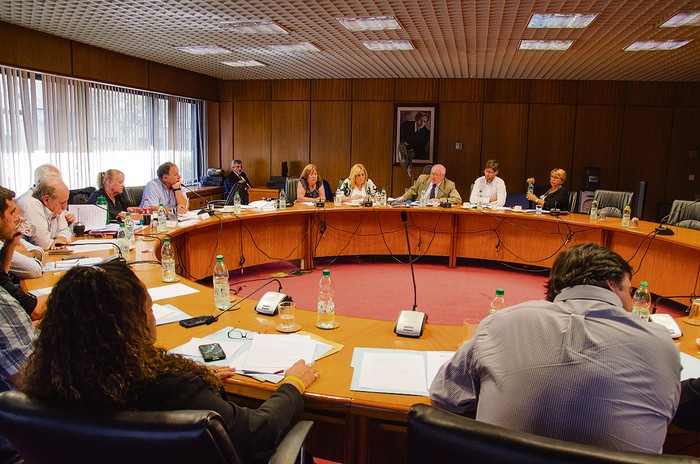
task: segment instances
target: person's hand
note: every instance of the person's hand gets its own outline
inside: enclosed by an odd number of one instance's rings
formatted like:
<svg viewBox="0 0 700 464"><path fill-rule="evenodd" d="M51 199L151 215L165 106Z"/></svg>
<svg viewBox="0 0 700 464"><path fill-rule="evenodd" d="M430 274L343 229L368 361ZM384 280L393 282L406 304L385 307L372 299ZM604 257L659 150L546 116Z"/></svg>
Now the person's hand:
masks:
<svg viewBox="0 0 700 464"><path fill-rule="evenodd" d="M127 208L127 211L133 214L144 214L144 212L148 213L149 212L141 208L136 206L132 206Z"/></svg>
<svg viewBox="0 0 700 464"><path fill-rule="evenodd" d="M177 210L178 214L186 214L188 211L186 206L181 204L180 203L177 207Z"/></svg>
<svg viewBox="0 0 700 464"><path fill-rule="evenodd" d="M207 366L210 371L219 379L222 380L232 376L235 374L235 368L224 366Z"/></svg>
<svg viewBox="0 0 700 464"><path fill-rule="evenodd" d="M535 184L535 178L528 178L526 181L526 183L531 184Z"/></svg>
<svg viewBox="0 0 700 464"><path fill-rule="evenodd" d="M171 185L171 188L174 190L181 189L181 182L177 182L177 183Z"/></svg>
<svg viewBox="0 0 700 464"><path fill-rule="evenodd" d="M63 237L59 237L53 241L49 248L51 250L64 249L67 243Z"/></svg>
<svg viewBox="0 0 700 464"><path fill-rule="evenodd" d="M66 221L69 226L73 224L74 223L76 218L75 215L66 211L65 216Z"/></svg>
<svg viewBox="0 0 700 464"><path fill-rule="evenodd" d="M285 376L291 376L296 377L302 380L306 389L319 378L320 374L314 367L305 363L304 360L299 360L285 372ZM291 380L284 383L289 383L293 385L301 392L303 392L298 384Z"/></svg>
<svg viewBox="0 0 700 464"><path fill-rule="evenodd" d="M537 202L539 199L537 196L531 193L528 193L526 196L529 201Z"/></svg>
<svg viewBox="0 0 700 464"><path fill-rule="evenodd" d="M498 198L497 196L493 196L489 198L489 203L491 203L495 202Z"/></svg>

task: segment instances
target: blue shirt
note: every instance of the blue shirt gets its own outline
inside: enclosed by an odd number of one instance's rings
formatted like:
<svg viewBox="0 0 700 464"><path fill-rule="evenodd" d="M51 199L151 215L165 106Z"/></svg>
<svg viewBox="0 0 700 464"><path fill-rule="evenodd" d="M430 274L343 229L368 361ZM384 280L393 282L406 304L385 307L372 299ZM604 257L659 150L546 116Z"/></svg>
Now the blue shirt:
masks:
<svg viewBox="0 0 700 464"><path fill-rule="evenodd" d="M156 178L148 182L145 187L143 193L140 208L147 208L152 205L158 205L162 203L165 208L177 208L177 201L175 196L175 192L171 189L166 187L160 179ZM147 199L149 204L145 204Z"/></svg>

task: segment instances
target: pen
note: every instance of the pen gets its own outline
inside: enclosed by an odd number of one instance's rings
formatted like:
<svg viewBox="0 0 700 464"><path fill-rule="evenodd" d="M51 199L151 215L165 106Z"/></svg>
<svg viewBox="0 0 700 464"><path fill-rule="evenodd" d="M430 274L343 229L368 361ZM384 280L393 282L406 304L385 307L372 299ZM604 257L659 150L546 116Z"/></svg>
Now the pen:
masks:
<svg viewBox="0 0 700 464"><path fill-rule="evenodd" d="M280 370L273 372L269 372L253 370L241 370L236 372L243 375L251 374L268 375L279 375L284 373L284 370Z"/></svg>
<svg viewBox="0 0 700 464"><path fill-rule="evenodd" d="M84 259L88 257L86 256L74 256L76 257L67 258L65 257L61 259L65 261L68 260L75 260Z"/></svg>

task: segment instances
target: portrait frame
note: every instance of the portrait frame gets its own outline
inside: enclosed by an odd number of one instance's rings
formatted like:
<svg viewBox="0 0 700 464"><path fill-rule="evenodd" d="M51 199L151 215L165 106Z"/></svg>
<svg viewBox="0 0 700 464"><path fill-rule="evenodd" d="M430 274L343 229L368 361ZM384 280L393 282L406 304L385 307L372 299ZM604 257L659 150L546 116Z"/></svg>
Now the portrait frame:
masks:
<svg viewBox="0 0 700 464"><path fill-rule="evenodd" d="M411 139L420 143L414 151L415 155L412 162L414 164L433 164L437 161L438 103L410 104L402 103L400 104L395 104L394 123L394 133L393 156L395 165L399 164L398 146L402 143L408 143L407 148L411 149ZM427 139L424 132L415 130L416 124L416 117L418 114L427 115L428 119L425 126L429 133ZM425 148L421 149L423 140L427 140ZM410 133L415 131L415 135Z"/></svg>

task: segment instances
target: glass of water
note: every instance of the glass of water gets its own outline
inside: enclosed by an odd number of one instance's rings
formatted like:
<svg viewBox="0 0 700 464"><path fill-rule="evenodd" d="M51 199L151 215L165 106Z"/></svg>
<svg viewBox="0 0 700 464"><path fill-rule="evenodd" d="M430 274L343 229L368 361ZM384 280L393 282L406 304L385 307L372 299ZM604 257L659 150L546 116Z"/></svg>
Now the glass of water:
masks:
<svg viewBox="0 0 700 464"><path fill-rule="evenodd" d="M36 227L32 224L25 218L20 218L20 221L16 228L17 231L28 237L34 236L36 232Z"/></svg>

